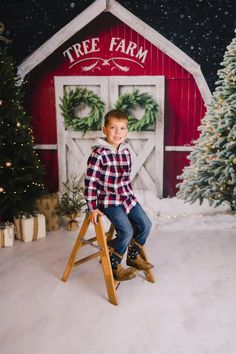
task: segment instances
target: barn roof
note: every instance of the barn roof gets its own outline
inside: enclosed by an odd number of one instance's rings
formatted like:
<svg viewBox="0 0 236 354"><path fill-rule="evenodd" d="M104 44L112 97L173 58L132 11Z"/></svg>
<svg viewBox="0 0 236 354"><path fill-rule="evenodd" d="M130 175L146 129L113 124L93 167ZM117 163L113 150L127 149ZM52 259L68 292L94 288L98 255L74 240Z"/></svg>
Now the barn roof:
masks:
<svg viewBox="0 0 236 354"><path fill-rule="evenodd" d="M170 57L185 69L193 75L203 98L206 104L211 100L211 93L200 67L196 62L180 49L155 30L130 12L116 1L114 0L96 0L83 11L36 50L21 63L18 68L18 74L22 79L33 69L50 55L59 47L104 11L109 12L126 24Z"/></svg>

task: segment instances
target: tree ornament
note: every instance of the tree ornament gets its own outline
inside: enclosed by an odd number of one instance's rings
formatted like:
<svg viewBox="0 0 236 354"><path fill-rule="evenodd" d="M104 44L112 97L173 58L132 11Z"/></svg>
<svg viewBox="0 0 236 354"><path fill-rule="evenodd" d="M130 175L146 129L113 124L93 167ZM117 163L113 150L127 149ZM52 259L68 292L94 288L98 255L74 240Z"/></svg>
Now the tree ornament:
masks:
<svg viewBox="0 0 236 354"><path fill-rule="evenodd" d="M105 105L97 95L92 91L85 88L77 88L74 90L69 90L65 92L62 98L60 98L61 102L60 106L64 120L65 127L70 127L77 131L82 131L85 133L88 131L93 131L101 129L102 116L104 112ZM83 103L91 108L90 114L85 117L75 117L75 109L79 107Z"/></svg>
<svg viewBox="0 0 236 354"><path fill-rule="evenodd" d="M123 111L128 114L128 126L130 131L136 131L153 130L154 123L156 122L158 111L158 105L151 95L147 93L140 93L139 90L135 90L130 93L126 93L120 96L119 97L115 105L115 109ZM137 106L138 105L145 110L144 114L140 120L136 118L129 112Z"/></svg>

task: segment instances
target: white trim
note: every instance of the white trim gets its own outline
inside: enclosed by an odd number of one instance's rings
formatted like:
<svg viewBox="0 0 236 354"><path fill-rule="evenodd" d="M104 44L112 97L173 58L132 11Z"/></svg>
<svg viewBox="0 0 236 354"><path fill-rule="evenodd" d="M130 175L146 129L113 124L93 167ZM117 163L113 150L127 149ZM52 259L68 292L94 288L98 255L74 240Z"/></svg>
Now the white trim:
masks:
<svg viewBox="0 0 236 354"><path fill-rule="evenodd" d="M202 73L200 67L200 65L198 69L196 72L194 70L192 73L197 85L202 96L206 105L210 103L212 98L212 95L205 78Z"/></svg>
<svg viewBox="0 0 236 354"><path fill-rule="evenodd" d="M87 8L59 31L35 51L18 66L18 74L23 80L26 74L30 72L35 67L53 53L56 49L84 27L95 18L104 11L108 11L109 12L133 29L173 59L184 68L193 75L203 98L205 103L209 103L212 96L210 90L198 64L180 49L155 30L142 21L121 5L114 0L97 0Z"/></svg>
<svg viewBox="0 0 236 354"><path fill-rule="evenodd" d="M164 134L165 114L164 110L165 104L165 80L164 76L159 76L158 78L159 80L157 88L157 93L159 109L159 119L157 123L156 124L156 137L155 141L156 159L156 166L158 166L158 170L155 182L155 184L157 187L157 197L161 198L163 197L164 181L163 182L164 174Z"/></svg>
<svg viewBox="0 0 236 354"><path fill-rule="evenodd" d="M143 132L129 132L129 134L128 138L131 139L145 139L149 138L153 136L154 138L155 133L150 131L150 132L146 131L144 136ZM192 151L194 147L190 146L165 146L165 151ZM57 150L57 144L37 144L32 147L36 150ZM82 132L70 131L69 130L65 132L66 138L70 137L71 138L80 138L84 137ZM100 136L102 137L103 135L102 131L94 131L90 132L87 132L85 136L89 139L94 139Z"/></svg>
<svg viewBox="0 0 236 354"><path fill-rule="evenodd" d="M37 144L32 147L36 150L57 150L57 144Z"/></svg>
<svg viewBox="0 0 236 354"><path fill-rule="evenodd" d="M61 79L63 78L59 77L54 77L55 97L56 112L57 130L57 139L58 147L57 152L58 156L65 156L66 152L66 144L65 146L66 138L64 132L63 118L60 107L60 97L63 97L64 92L64 88L63 83ZM60 160L58 157L58 170L59 186L59 191L61 191L63 186L63 182L65 181L66 171L66 163L65 159Z"/></svg>
<svg viewBox="0 0 236 354"><path fill-rule="evenodd" d="M179 152L183 151L181 152L191 151L193 150L193 146L165 146L165 151L174 151Z"/></svg>

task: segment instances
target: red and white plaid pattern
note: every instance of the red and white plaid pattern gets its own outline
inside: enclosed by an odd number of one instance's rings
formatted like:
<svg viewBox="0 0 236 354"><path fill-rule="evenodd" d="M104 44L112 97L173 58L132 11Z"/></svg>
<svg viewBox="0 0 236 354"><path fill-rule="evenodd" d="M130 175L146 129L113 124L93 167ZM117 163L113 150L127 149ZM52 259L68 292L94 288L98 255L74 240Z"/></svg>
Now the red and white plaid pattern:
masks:
<svg viewBox="0 0 236 354"><path fill-rule="evenodd" d="M128 214L133 206L137 203L137 199L133 194L130 178L131 166L131 157L129 149L125 145L120 151L116 152L106 146L95 147L88 160L86 176L85 177L85 197L90 211L95 210L100 205L105 206L103 207L122 205L126 213Z"/></svg>

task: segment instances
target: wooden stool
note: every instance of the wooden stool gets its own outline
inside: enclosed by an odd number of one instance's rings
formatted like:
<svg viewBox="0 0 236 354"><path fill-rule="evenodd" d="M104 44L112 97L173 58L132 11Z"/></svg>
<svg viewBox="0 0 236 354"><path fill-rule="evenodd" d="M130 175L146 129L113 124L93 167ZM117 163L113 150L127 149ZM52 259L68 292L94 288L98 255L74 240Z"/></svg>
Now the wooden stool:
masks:
<svg viewBox="0 0 236 354"><path fill-rule="evenodd" d="M107 242L112 240L115 230L113 225L111 224L108 232L105 232L103 224L102 217L98 217L98 223L94 225L95 232L96 236L88 239L84 238L88 229L90 222L87 214L86 215L75 243L70 256L66 267L62 277L62 281L66 282L68 278L73 267L74 267L90 260L96 257L100 257L101 262L107 290L108 298L109 302L114 305L118 305L118 298L116 290L119 286L120 282L114 279L110 262L109 251L108 247ZM75 261L76 256L79 251L81 247L86 245L90 245L98 249L98 252L92 254L79 260ZM150 282L154 283L155 281L153 274L151 270L144 271L146 280ZM144 247L141 254L143 258L148 262L146 254Z"/></svg>

